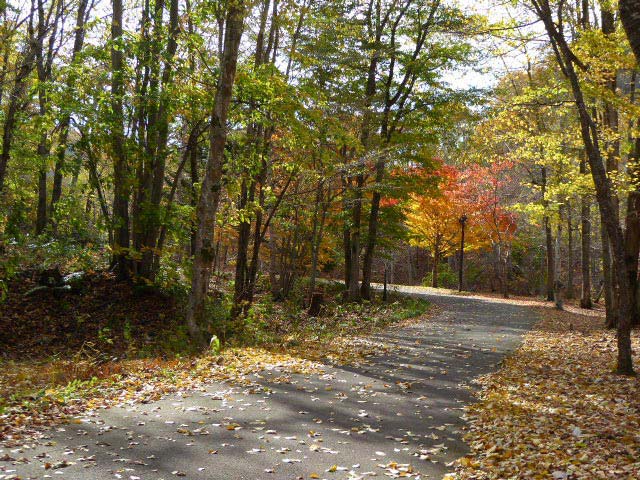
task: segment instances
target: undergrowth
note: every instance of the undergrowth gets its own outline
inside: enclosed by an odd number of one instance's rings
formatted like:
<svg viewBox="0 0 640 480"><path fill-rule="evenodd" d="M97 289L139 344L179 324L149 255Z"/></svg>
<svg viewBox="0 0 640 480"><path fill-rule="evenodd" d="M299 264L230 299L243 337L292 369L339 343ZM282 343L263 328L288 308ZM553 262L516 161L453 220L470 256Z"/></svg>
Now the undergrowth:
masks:
<svg viewBox="0 0 640 480"><path fill-rule="evenodd" d="M84 332L85 338L74 338L75 343L65 344L65 337L54 338L51 345L59 342L59 351L37 356L37 345L23 355L17 350L12 356L0 359L0 413L15 408L25 409L44 408L53 403L64 404L72 398L89 398L100 394L100 390L130 377L150 372L167 383L179 372L189 371L194 363L207 356L256 350L316 360L349 355L349 338L366 335L424 313L430 308L428 302L407 297L391 297L387 303L378 301L349 304L341 302L340 287L333 284L326 284L326 300L319 317L311 317L306 314L303 284L287 301L275 302L267 292L259 294L253 307L242 321L228 319L229 297L220 292L208 308L210 321L209 330L221 340L221 348L203 353L195 348L190 340L182 318L184 290L132 292L132 297L122 296L119 301L124 311L130 310L128 316L105 315L103 324L97 319L76 310L65 311L63 316L76 315L71 325L67 325L76 337ZM151 295L151 306L156 306L160 295L174 295L150 319L149 306L143 307L145 295ZM91 303L89 298L81 302L71 299L74 306ZM138 308L145 308L147 316L134 311Z"/></svg>

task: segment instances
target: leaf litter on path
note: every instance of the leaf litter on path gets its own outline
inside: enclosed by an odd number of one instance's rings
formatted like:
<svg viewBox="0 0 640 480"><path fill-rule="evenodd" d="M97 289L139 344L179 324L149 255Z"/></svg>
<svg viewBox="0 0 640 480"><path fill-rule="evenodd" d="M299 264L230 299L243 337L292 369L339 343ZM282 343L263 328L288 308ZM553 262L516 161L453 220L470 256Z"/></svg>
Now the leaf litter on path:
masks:
<svg viewBox="0 0 640 480"><path fill-rule="evenodd" d="M534 330L526 335L522 347L513 355L505 360L500 371L480 378L480 403L466 409L470 429L465 438L474 453L457 461L457 473L446 478L463 480L510 479L603 480L607 479L636 480L640 478L640 381L638 377L627 377L614 374L616 347L615 332L602 329L603 319L596 316L546 309L542 310L542 319ZM633 340L636 366L640 361L640 335L634 331Z"/></svg>

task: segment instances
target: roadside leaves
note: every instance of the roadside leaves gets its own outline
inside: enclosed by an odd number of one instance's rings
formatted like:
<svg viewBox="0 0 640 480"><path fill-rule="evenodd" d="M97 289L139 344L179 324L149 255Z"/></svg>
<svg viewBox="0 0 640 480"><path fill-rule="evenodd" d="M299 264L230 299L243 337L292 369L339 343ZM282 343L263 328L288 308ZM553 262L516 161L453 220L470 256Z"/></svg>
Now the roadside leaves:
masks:
<svg viewBox="0 0 640 480"><path fill-rule="evenodd" d="M457 479L496 479L513 478L569 480L614 479L637 480L640 473L640 379L614 375L616 345L615 332L603 330L603 318L542 308L542 319L535 330L527 334L522 347L510 358L506 359L502 369L481 379L481 402L467 409L470 430L466 438L475 456L459 458ZM635 354L640 351L640 336L636 331L632 337Z"/></svg>

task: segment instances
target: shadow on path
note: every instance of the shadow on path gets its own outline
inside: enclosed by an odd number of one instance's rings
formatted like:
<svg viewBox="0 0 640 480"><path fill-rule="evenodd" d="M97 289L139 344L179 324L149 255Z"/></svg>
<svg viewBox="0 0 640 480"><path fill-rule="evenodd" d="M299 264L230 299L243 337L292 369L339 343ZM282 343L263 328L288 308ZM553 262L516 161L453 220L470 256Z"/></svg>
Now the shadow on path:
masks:
<svg viewBox="0 0 640 480"><path fill-rule="evenodd" d="M327 366L325 375L286 375L276 370L264 372L254 379L265 388L259 393L222 384L211 384L205 391L167 397L157 402L103 410L51 432L48 444L9 452L13 458L23 457L27 463L0 462L0 478L33 478L157 480L183 476L190 479L229 479L366 478L398 472L396 464L408 464L414 478L439 478L450 469L446 465L468 452L462 438L462 407L473 402L473 378L495 370L504 355L518 347L521 337L538 319L533 309L500 301L440 294L412 289L410 294L422 296L440 307L439 313L421 323L375 335L374 339L392 346L388 354L370 358L356 366Z"/></svg>

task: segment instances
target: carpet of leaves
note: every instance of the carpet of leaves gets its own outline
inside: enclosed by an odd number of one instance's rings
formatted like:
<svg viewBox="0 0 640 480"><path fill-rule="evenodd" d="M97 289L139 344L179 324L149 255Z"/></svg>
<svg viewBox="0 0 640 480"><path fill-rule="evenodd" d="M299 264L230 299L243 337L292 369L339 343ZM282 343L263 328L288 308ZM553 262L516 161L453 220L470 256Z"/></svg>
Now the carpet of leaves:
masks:
<svg viewBox="0 0 640 480"><path fill-rule="evenodd" d="M577 314L574 308L564 312L544 307L538 327L526 335L522 347L512 356L506 359L500 371L481 378L480 402L468 408L467 416L470 426L466 439L473 453L458 460L458 472L450 477L463 480L480 479L550 479L563 480L586 479L640 479L640 378L614 375L616 345L615 332L602 329L603 319L598 316ZM639 368L640 334L636 331L633 335L634 361Z"/></svg>

